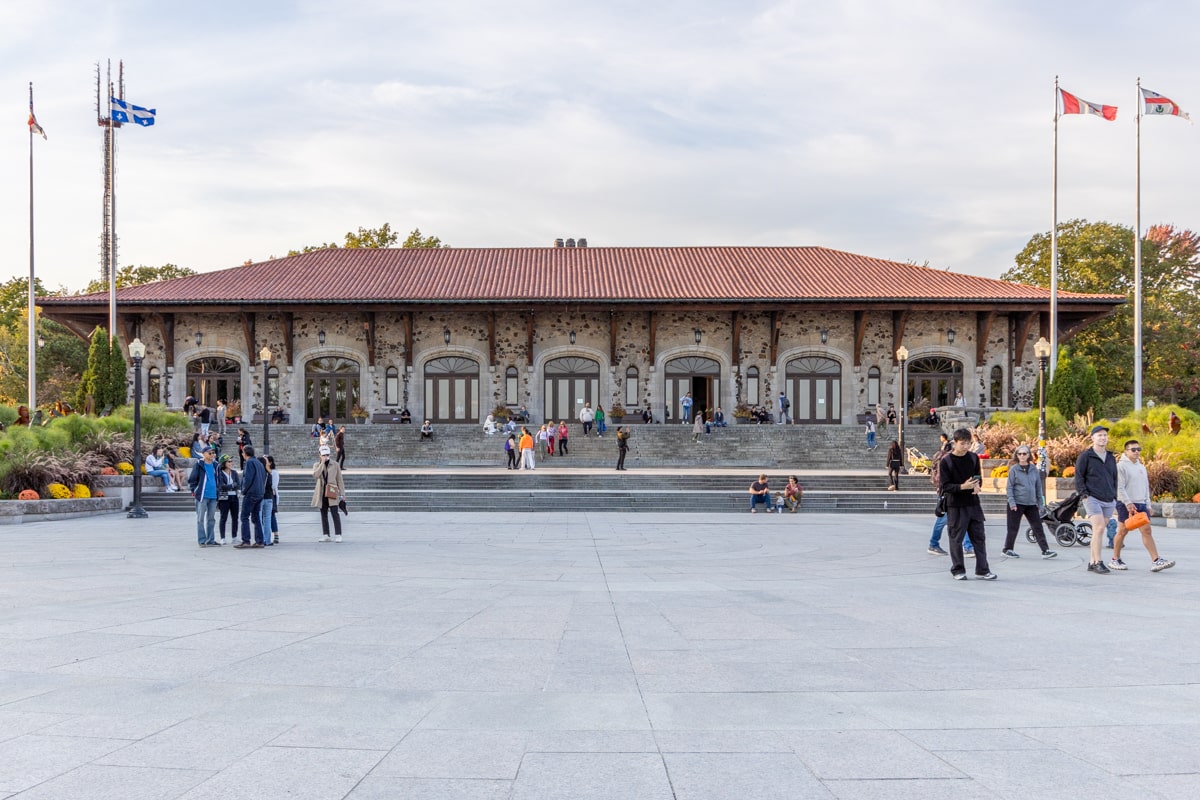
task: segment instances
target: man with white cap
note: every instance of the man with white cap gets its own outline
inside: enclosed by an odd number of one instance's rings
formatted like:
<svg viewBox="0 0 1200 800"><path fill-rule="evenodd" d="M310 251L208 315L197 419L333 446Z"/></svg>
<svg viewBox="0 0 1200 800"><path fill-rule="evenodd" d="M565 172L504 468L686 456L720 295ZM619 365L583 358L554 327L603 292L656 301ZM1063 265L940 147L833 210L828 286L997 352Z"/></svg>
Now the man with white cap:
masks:
<svg viewBox="0 0 1200 800"><path fill-rule="evenodd" d="M324 445L319 448L319 458L314 465L312 473L315 483L311 506L320 510L322 527L320 542L330 542L329 515L333 517L334 536L332 542L342 542L342 528L339 513L339 504L345 496L345 490L342 472L337 462L331 459L331 449Z"/></svg>
<svg viewBox="0 0 1200 800"><path fill-rule="evenodd" d="M1116 508L1118 481L1118 469L1116 459L1107 448L1109 431L1107 427L1097 424L1091 430L1092 446L1081 452L1077 459L1075 467L1075 490L1081 495L1085 513L1091 525L1090 560L1087 570L1099 574L1110 574L1108 567L1104 564L1102 555L1103 537L1108 521L1114 514Z"/></svg>

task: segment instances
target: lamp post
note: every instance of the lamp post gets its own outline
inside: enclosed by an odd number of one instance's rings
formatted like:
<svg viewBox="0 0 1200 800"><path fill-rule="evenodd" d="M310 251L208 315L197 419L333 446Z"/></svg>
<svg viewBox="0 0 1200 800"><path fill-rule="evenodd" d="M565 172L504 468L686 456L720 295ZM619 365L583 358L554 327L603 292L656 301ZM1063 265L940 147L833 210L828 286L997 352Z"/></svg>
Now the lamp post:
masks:
<svg viewBox="0 0 1200 800"><path fill-rule="evenodd" d="M269 365L272 355L269 347L265 346L260 350L259 355L263 365L263 418L264 429L263 438L263 456L269 455L270 450L269 439L269 425L270 421L269 402Z"/></svg>
<svg viewBox="0 0 1200 800"><path fill-rule="evenodd" d="M1038 444L1039 452L1038 463L1039 469L1044 477L1048 474L1046 430L1046 379L1051 347L1045 337L1041 337L1034 345L1035 354L1039 362L1039 415Z"/></svg>
<svg viewBox="0 0 1200 800"><path fill-rule="evenodd" d="M905 454L904 429L907 411L906 363L909 356L909 350L902 344L895 353L900 366L900 393L901 407L898 419L898 440L901 450L901 457L903 460Z"/></svg>
<svg viewBox="0 0 1200 800"><path fill-rule="evenodd" d="M141 429L141 377L142 361L146 352L146 348L139 338L135 338L129 345L128 349L134 365L134 396L133 437L133 500L126 517L140 519L147 518L148 514L141 506L142 474Z"/></svg>

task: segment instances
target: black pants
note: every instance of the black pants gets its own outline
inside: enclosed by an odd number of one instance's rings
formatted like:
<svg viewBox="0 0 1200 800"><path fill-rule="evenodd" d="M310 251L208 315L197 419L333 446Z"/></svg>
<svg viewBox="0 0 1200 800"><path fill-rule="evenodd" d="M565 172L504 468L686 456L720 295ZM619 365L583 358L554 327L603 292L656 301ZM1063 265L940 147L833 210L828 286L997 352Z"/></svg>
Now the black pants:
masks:
<svg viewBox="0 0 1200 800"><path fill-rule="evenodd" d="M627 453L627 448L622 446L619 450L618 460L616 467L617 470L625 470L624 464Z"/></svg>
<svg viewBox="0 0 1200 800"><path fill-rule="evenodd" d="M332 515L334 532L336 536L342 536L342 529L338 505L336 501L331 503L330 499L323 497L320 511L323 535L329 536L329 515Z"/></svg>
<svg viewBox="0 0 1200 800"><path fill-rule="evenodd" d="M568 438L564 437L561 437L558 442L558 456L565 456L568 452Z"/></svg>
<svg viewBox="0 0 1200 800"><path fill-rule="evenodd" d="M1004 550L1013 550L1015 545L1022 516L1029 522L1040 550L1044 553L1048 550L1048 547L1038 506L1032 505L1018 505L1016 509L1007 508L1007 529Z"/></svg>
<svg viewBox="0 0 1200 800"><path fill-rule="evenodd" d="M264 543L262 524L260 510L263 496L244 496L241 502L240 519L242 542L247 544L251 542L251 532L253 528L253 543Z"/></svg>
<svg viewBox="0 0 1200 800"><path fill-rule="evenodd" d="M583 435L586 437L589 433L591 429L593 422L582 422L583 431Z"/></svg>
<svg viewBox="0 0 1200 800"><path fill-rule="evenodd" d="M900 464L899 463L891 462L888 466L888 476L889 486L894 486L898 491L899 487Z"/></svg>
<svg viewBox="0 0 1200 800"><path fill-rule="evenodd" d="M515 470L517 469L517 452L513 449L506 450L507 460L507 468Z"/></svg>
<svg viewBox="0 0 1200 800"><path fill-rule="evenodd" d="M219 532L221 540L225 539L226 531L226 520L229 519L231 523L231 539L236 540L238 536L239 520L238 516L239 510L239 503L237 495L232 495L228 499L222 500L218 500L218 507L220 511L219 526Z"/></svg>
<svg viewBox="0 0 1200 800"><path fill-rule="evenodd" d="M974 546L976 575L984 575L990 571L986 550L986 541L982 509L977 504L963 508L952 507L948 509L947 516L952 574L966 574L965 561L963 553L963 538L969 533L970 540Z"/></svg>
<svg viewBox="0 0 1200 800"><path fill-rule="evenodd" d="M337 453L336 460L339 466L339 468L344 469L345 453L344 449L337 449Z"/></svg>

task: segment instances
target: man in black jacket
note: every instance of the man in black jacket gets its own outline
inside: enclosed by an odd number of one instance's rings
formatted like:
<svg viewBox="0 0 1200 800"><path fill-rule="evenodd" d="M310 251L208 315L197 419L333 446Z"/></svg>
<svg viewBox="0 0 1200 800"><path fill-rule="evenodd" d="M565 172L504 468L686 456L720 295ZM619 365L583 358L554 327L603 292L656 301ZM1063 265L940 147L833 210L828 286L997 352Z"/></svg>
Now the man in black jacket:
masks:
<svg viewBox="0 0 1200 800"><path fill-rule="evenodd" d="M952 577L957 580L967 580L963 551L963 539L968 533L975 550L976 576L983 580L996 580L996 575L989 570L984 527L984 517L978 495L982 485L980 459L969 450L972 443L971 432L964 427L954 431L951 451L938 461L938 484L948 503L947 515Z"/></svg>
<svg viewBox="0 0 1200 800"><path fill-rule="evenodd" d="M243 450L246 460L242 477L242 502L240 512L241 542L234 549L259 548L264 547L264 534L260 512L261 506L265 491L266 471L262 464L256 457L252 446L246 446ZM250 540L251 525L253 525L254 539L252 544Z"/></svg>
<svg viewBox="0 0 1200 800"><path fill-rule="evenodd" d="M1075 468L1075 489L1081 495L1085 514L1091 524L1093 533L1091 539L1088 571L1100 574L1110 574L1102 559L1102 537L1109 520L1115 513L1117 494L1117 463L1112 453L1107 450L1108 428L1102 425L1096 425L1091 429L1092 447L1086 449L1078 456Z"/></svg>

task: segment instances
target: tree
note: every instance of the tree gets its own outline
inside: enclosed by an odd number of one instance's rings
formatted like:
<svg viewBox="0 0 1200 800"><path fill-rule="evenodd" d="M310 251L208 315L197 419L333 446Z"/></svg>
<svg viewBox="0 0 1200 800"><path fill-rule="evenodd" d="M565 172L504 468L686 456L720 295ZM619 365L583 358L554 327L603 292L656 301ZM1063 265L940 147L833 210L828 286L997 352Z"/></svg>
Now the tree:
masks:
<svg viewBox="0 0 1200 800"><path fill-rule="evenodd" d="M418 227L414 229L401 246L403 248L423 248L434 249L448 247L448 245L443 244L439 238L434 236L423 237Z"/></svg>
<svg viewBox="0 0 1200 800"><path fill-rule="evenodd" d="M182 277L196 274L193 269L168 263L157 267L143 265L139 266L128 265L119 269L116 278L116 284L118 289ZM97 279L90 282L81 293L89 294L109 291L108 279Z"/></svg>
<svg viewBox="0 0 1200 800"><path fill-rule="evenodd" d="M14 332L28 314L28 277L15 277L0 285L0 326ZM35 296L41 296L48 293L40 279L35 277Z"/></svg>
<svg viewBox="0 0 1200 800"><path fill-rule="evenodd" d="M1100 403L1101 396L1095 367L1085 361L1074 356L1068 348L1060 348L1056 372L1047 390L1047 405L1059 410L1068 421L1079 415L1085 415L1090 411L1094 411Z"/></svg>
<svg viewBox="0 0 1200 800"><path fill-rule="evenodd" d="M113 337L110 341L108 369L106 379L103 404L98 404L98 410L108 407L114 408L125 404L128 398L127 385L127 365L117 339Z"/></svg>
<svg viewBox="0 0 1200 800"><path fill-rule="evenodd" d="M115 337L109 339L102 328L97 327L92 334L88 355L87 366L83 373L76 400L79 407L86 408L88 397L92 398L95 410L100 411L106 408L114 408L126 402L126 364Z"/></svg>
<svg viewBox="0 0 1200 800"><path fill-rule="evenodd" d="M378 228L367 228L359 227L357 231L345 233L343 248L388 248L394 246L398 240L398 234L391 229L390 224L385 222ZM414 228L407 238L399 247L404 248L427 248L434 249L448 246L435 236L423 236L418 228ZM332 242L323 244L306 246L298 250L289 250L288 255L292 256L324 249L336 249L340 246Z"/></svg>
<svg viewBox="0 0 1200 800"><path fill-rule="evenodd" d="M1200 235L1164 224L1149 227L1142 244L1143 322L1143 379L1146 392L1174 399L1179 395L1193 396L1200 392L1200 355L1194 322L1200 313ZM1063 291L1125 294L1130 302L1118 308L1112 316L1091 325L1072 338L1072 354L1095 367L1102 397L1131 392L1133 383L1133 228L1108 223L1073 220L1059 225L1059 289ZM1001 278L1049 288L1050 234L1046 232L1034 235L1015 259L1016 265Z"/></svg>

